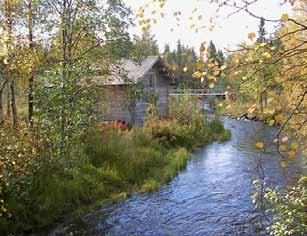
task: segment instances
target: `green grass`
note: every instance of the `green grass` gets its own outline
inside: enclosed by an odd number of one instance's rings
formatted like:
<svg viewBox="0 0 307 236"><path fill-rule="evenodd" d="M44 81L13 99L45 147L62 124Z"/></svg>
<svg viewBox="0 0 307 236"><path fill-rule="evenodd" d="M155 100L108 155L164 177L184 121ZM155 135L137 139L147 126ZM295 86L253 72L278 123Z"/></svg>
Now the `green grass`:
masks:
<svg viewBox="0 0 307 236"><path fill-rule="evenodd" d="M225 141L231 139L231 131L224 128L223 124L221 123L219 119L214 119L213 121L209 122L209 126L210 134L212 134L214 140Z"/></svg>
<svg viewBox="0 0 307 236"><path fill-rule="evenodd" d="M80 217L86 212L102 204L110 203L122 200L136 192L154 191L155 190L175 177L179 171L185 168L190 157L192 149L215 140L225 140L230 138L230 131L224 129L220 121L215 120L209 123L202 121L189 124L181 124L175 121L161 122L145 128L136 128L129 131L122 132L111 130L102 130L95 129L89 130L80 140L80 147L84 156L75 158L72 162L53 160L46 160L41 163L41 168L34 172L28 179L29 186L22 190L22 194L17 194L13 191L8 193L8 208L13 215L11 219L0 218L0 233L30 231L47 226L68 217L73 218Z"/></svg>

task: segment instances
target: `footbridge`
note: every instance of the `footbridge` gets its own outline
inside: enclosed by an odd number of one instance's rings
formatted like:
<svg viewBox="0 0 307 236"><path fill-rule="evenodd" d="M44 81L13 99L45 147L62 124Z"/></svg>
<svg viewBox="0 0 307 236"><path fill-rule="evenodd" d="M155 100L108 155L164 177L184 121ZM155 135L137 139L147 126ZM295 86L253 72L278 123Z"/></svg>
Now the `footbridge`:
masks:
<svg viewBox="0 0 307 236"><path fill-rule="evenodd" d="M233 90L214 89L171 89L169 95L172 96L189 96L208 97L221 97L225 99L229 99L230 97L235 95L235 91Z"/></svg>

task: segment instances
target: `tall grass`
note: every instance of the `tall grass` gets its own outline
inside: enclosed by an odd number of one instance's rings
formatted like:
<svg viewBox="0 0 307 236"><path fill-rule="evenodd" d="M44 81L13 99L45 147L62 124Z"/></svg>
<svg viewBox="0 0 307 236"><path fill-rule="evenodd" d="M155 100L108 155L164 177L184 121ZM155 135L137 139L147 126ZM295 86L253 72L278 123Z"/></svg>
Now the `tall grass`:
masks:
<svg viewBox="0 0 307 236"><path fill-rule="evenodd" d="M158 176L164 176L165 168L169 168L170 165L175 165L171 162L181 162L182 160L176 156L178 156L174 149L167 149L168 146L161 143L161 140L154 138L141 129L135 129L127 133L120 133L116 131L105 131L100 133L96 131L92 134L88 136L86 152L87 153L92 164L97 168L110 168L116 171L121 179L126 185L128 189L132 187L136 188L143 185L147 181L153 178L158 180ZM164 182L164 178L159 180L159 182ZM189 156L187 151L185 156ZM177 172L180 169L175 168ZM181 166L183 164L177 164Z"/></svg>
<svg viewBox="0 0 307 236"><path fill-rule="evenodd" d="M179 106L173 111L171 119L162 121L154 117L147 119L144 128L134 128L128 131L94 128L89 130L79 140L79 149L77 153L82 154L68 161L49 158L43 158L37 157L39 161L33 160L29 173L20 178L12 177L11 183L21 183L18 191L14 187L5 192L6 206L12 217L0 217L0 233L27 231L50 225L54 222L62 219L64 215L74 210L80 215L80 207L90 205L103 199L120 200L135 192L152 191L171 180L182 169L186 166L192 149L215 140L225 140L230 138L230 134L217 119L210 122L205 121L203 112L192 110L193 103L185 99L186 106ZM190 106L187 112L183 107Z"/></svg>

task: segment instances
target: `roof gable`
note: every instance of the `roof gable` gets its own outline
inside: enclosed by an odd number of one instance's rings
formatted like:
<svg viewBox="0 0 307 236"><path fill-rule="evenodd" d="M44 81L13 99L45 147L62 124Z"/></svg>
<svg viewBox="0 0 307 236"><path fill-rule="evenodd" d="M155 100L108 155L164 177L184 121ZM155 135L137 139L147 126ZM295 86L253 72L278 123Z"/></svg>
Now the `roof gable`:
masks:
<svg viewBox="0 0 307 236"><path fill-rule="evenodd" d="M108 76L104 81L104 85L122 85L131 83L133 84L137 83L139 79L146 75L158 62L161 63L164 68L164 70L168 72L168 76L172 79L174 79L173 75L166 66L162 60L159 56L149 56L139 63L126 59L122 60L121 65L120 65L114 70L113 71L112 75Z"/></svg>

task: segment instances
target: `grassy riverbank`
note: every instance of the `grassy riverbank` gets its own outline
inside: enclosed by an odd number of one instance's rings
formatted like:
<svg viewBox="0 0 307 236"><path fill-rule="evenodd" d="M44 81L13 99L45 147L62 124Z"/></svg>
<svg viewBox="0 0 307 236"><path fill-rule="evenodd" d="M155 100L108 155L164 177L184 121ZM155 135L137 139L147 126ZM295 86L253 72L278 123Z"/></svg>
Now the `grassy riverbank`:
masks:
<svg viewBox="0 0 307 236"><path fill-rule="evenodd" d="M31 232L59 221L70 212L81 215L91 206L105 201L109 202L121 200L136 192L152 191L171 180L181 169L185 168L193 149L216 140L226 140L230 138L230 130L225 130L220 121L216 119L210 122L205 121L202 113L197 113L187 120L180 119L176 116L169 120L148 119L143 128L136 128L126 131L115 130L110 128L94 128L90 130L80 138L80 148L82 155L64 162L57 160L42 161L39 168L28 175L22 181L27 181L28 185L15 185L23 187L20 194L12 190L6 192L6 206L10 216L1 218L0 222L1 232ZM15 182L21 181L16 176Z"/></svg>

